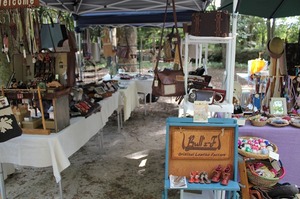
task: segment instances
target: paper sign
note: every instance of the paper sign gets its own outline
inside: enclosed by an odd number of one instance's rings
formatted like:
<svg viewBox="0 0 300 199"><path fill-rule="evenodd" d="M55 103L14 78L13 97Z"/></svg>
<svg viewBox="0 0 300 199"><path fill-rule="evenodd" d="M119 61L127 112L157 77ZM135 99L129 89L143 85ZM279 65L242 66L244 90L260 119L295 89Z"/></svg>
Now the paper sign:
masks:
<svg viewBox="0 0 300 199"><path fill-rule="evenodd" d="M196 122L208 122L208 112L209 114L208 107L208 102L206 101L194 101L194 114L193 121Z"/></svg>
<svg viewBox="0 0 300 199"><path fill-rule="evenodd" d="M275 152L270 151L269 154L269 158L273 159L278 161L279 159L279 154Z"/></svg>

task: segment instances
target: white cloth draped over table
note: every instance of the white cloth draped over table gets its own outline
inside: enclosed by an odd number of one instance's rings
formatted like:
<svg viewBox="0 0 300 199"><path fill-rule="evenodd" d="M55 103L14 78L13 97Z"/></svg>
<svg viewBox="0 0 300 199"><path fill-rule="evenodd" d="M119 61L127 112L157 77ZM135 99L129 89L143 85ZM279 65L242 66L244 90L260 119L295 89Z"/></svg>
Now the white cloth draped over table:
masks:
<svg viewBox="0 0 300 199"><path fill-rule="evenodd" d="M124 111L124 121L128 120L130 118L131 114L132 111L139 105L137 89L136 83L133 81L127 80L123 80L126 81L127 81L127 88L125 89L120 89L120 93L123 98L123 100L121 103L125 106L123 107Z"/></svg>
<svg viewBox="0 0 300 199"><path fill-rule="evenodd" d="M49 135L32 135L24 134L21 136L10 140L6 142L0 143L0 163L11 163L22 166L43 167L53 166L53 173L57 183L61 180L60 172L67 168L70 164L69 157L82 147L92 137L101 129L102 129L114 111L118 109L120 93L118 91L109 98L100 101L101 107L101 112L97 112L86 118L82 117L71 118L70 125L58 133L52 133Z"/></svg>

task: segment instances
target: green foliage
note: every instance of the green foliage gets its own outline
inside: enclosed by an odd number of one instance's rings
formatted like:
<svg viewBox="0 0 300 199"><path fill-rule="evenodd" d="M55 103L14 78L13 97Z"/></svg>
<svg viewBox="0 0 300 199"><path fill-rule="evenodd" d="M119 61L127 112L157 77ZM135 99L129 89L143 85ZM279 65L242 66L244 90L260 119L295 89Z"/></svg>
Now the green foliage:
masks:
<svg viewBox="0 0 300 199"><path fill-rule="evenodd" d="M293 17L278 19L276 19L276 26L275 33L274 35L286 40L290 43L294 43L298 42L300 23L300 18L299 16L297 17Z"/></svg>
<svg viewBox="0 0 300 199"><path fill-rule="evenodd" d="M0 75L0 87L5 87L7 82L8 82L10 77L12 73L11 69L10 68L10 64L6 61L7 59L6 60L6 55L3 53L1 53L0 56L0 72L1 70Z"/></svg>

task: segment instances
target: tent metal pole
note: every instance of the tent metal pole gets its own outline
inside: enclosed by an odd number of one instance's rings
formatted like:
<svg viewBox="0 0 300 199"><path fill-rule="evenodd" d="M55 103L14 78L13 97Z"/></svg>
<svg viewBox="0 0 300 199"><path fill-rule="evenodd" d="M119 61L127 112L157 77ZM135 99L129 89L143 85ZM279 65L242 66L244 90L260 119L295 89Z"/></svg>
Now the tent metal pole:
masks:
<svg viewBox="0 0 300 199"><path fill-rule="evenodd" d="M82 54L81 50L82 52L81 39L81 35L80 31L78 32L76 32L76 42L78 45L78 58L77 62L78 60L77 66L79 69L79 76L81 81L82 79ZM78 26L77 25L77 21L74 21L74 27Z"/></svg>

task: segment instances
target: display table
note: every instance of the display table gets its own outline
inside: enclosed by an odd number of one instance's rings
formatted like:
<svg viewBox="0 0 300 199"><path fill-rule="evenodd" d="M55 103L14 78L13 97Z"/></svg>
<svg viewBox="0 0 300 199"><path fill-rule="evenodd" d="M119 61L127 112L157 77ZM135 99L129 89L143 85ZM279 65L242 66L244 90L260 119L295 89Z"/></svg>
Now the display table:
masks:
<svg viewBox="0 0 300 199"><path fill-rule="evenodd" d="M120 92L118 91L110 97L99 102L101 106L101 112L98 112L86 118L82 117L71 118L70 125L64 129L57 133L52 133L49 135L32 135L24 134L21 136L2 143L0 143L0 163L11 163L22 166L43 167L52 166L54 175L57 183L61 183L61 177L60 173L70 165L69 157L73 154L89 141L89 139L99 132L105 125L109 118L116 109L117 111L119 104L119 98ZM60 193L62 198L62 189Z"/></svg>
<svg viewBox="0 0 300 199"><path fill-rule="evenodd" d="M291 126L279 127L275 127L268 125L260 127L253 126L247 121L245 126L239 127L239 136L250 136L259 137L267 139L278 146L278 152L283 165L286 171L286 175L280 182L288 182L293 184L300 185L300 177L299 173L300 169L299 164L300 166L300 157L299 159L300 149L299 145L300 141L300 129Z"/></svg>
<svg viewBox="0 0 300 199"><path fill-rule="evenodd" d="M123 104L124 116L124 121L128 120L130 118L132 110L133 111L137 106L138 108L139 103L137 89L136 83L134 81L128 80L123 80L120 82L124 85L126 85L126 88L122 89L119 89L122 100L120 103Z"/></svg>
<svg viewBox="0 0 300 199"><path fill-rule="evenodd" d="M208 108L210 113L230 113L230 114L232 113L234 109L233 104L229 103L226 101L224 101L224 102L220 104L215 104L211 105L210 104ZM179 113L178 112L179 117L193 116L194 114L194 104L185 99L184 99L181 104L180 106Z"/></svg>
<svg viewBox="0 0 300 199"><path fill-rule="evenodd" d="M138 93L142 93L146 97L147 94L151 94L152 92L152 86L153 78L149 78L144 80L142 79L135 78L128 80L122 80L119 75L115 75L112 80L117 80L119 81L119 85L126 87L126 88L120 90L121 95L123 100L119 104L123 104L124 116L124 121L128 120L130 117L131 113L135 108L139 106L139 102ZM111 79L111 76L108 74L103 77L103 80L107 80L106 81ZM137 73L124 73L133 76L137 76ZM145 108L145 115L146 113L146 106ZM146 105L146 100L145 103Z"/></svg>

